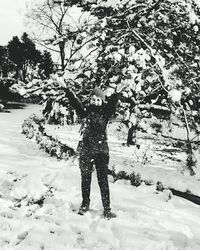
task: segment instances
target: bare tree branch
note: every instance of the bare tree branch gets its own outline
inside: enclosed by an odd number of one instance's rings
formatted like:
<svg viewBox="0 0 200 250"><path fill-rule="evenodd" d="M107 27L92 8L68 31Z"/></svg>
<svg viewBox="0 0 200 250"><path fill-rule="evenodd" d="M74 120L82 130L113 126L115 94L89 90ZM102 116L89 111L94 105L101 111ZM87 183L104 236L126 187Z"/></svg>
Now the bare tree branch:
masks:
<svg viewBox="0 0 200 250"><path fill-rule="evenodd" d="M53 51L57 53L61 53L60 52L59 50L55 50L55 49L49 47L37 39L33 37L29 34L30 38L39 45L44 47L49 50Z"/></svg>
<svg viewBox="0 0 200 250"><path fill-rule="evenodd" d="M74 55L79 51L80 51L81 47L82 48L87 44L92 41L96 39L97 38L92 37L92 38L88 40L80 46L73 51L68 59L66 65L65 63L65 68L67 66Z"/></svg>
<svg viewBox="0 0 200 250"><path fill-rule="evenodd" d="M96 47L88 53L84 58L85 59L95 51L99 48L97 47ZM84 63L84 61L82 61L80 66L81 68Z"/></svg>

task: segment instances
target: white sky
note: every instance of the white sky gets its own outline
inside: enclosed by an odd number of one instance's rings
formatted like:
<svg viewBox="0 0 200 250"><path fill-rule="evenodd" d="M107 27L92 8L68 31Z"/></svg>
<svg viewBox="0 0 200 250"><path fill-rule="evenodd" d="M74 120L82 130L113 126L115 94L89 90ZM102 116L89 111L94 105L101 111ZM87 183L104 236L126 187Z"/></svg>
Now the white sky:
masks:
<svg viewBox="0 0 200 250"><path fill-rule="evenodd" d="M31 0L0 0L0 45L5 45L11 40L13 36L17 36L16 35L20 37L25 30L25 28L23 25L23 16L24 18L23 12L25 5L26 1L27 2Z"/></svg>
<svg viewBox="0 0 200 250"><path fill-rule="evenodd" d="M33 3L41 0L0 0L0 46L3 45L7 45L10 40L11 40L13 36L17 36L20 38L23 33L24 32L30 33L29 32L29 30L26 30L26 26L24 20L25 10L26 4L29 5L30 3L35 4ZM52 55L55 61L58 61L57 54L56 55ZM37 45L38 49L43 50L44 48L40 46ZM73 16L75 15L77 10L73 12Z"/></svg>

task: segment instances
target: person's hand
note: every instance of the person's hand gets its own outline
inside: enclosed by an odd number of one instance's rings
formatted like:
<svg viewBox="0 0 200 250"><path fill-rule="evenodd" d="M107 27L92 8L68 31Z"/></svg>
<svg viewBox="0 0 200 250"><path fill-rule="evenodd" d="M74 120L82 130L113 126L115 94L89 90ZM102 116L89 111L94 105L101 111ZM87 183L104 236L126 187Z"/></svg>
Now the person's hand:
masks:
<svg viewBox="0 0 200 250"><path fill-rule="evenodd" d="M57 78L57 81L59 85L62 89L64 89L68 88L68 84L66 80L62 77L58 77L60 78Z"/></svg>
<svg viewBox="0 0 200 250"><path fill-rule="evenodd" d="M26 95L28 91L23 88L19 90L19 94L22 96Z"/></svg>
<svg viewBox="0 0 200 250"><path fill-rule="evenodd" d="M59 87L65 89L67 88L67 85L65 79L64 80L63 76L58 76L58 74L55 74L51 76L52 81L56 82Z"/></svg>
<svg viewBox="0 0 200 250"><path fill-rule="evenodd" d="M127 83L121 83L117 85L116 89L116 93L119 93L127 87L128 87L129 84Z"/></svg>

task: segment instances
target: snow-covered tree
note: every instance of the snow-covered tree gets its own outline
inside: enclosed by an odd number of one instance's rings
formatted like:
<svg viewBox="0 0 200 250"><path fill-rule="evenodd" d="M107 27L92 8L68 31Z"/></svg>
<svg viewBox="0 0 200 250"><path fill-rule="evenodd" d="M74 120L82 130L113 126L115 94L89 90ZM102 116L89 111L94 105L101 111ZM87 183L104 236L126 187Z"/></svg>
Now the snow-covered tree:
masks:
<svg viewBox="0 0 200 250"><path fill-rule="evenodd" d="M123 94L120 111L125 116L128 126L133 131L141 128L140 120L145 116L161 119L171 119L172 124L174 118L178 119L185 124L187 135L187 146L190 164L191 173L195 173L193 167L195 163L192 156L192 148L196 144L192 144L191 129L195 133L195 137L199 135L199 130L200 116L199 112L200 104L199 90L200 36L199 30L200 20L199 18L200 8L198 1L188 0L165 1L141 0L135 0L131 1L125 0L119 1L107 0L89 1L85 0L77 3L83 12L88 11L95 21L90 25L85 25L86 29L78 29L76 33L76 37L71 44L71 50L70 63L62 77L58 77L57 81L71 80L73 89L79 93L83 98L87 96L91 88L95 86L101 86L106 92L108 96L112 93L118 84L128 85ZM75 44L86 45L86 53L76 54L77 50L72 46ZM61 41L70 34L66 32L60 36ZM152 126L162 127L161 125L154 122ZM142 127L143 131L144 129L150 133L150 129Z"/></svg>
<svg viewBox="0 0 200 250"><path fill-rule="evenodd" d="M34 37L39 44L45 47L53 52L58 54L60 58L61 69L63 70L72 63L76 60L81 57L80 51L85 49L85 45L89 43L91 38L88 34L91 24L94 23L93 16L86 11L82 12L80 7L74 6L80 1L65 1L43 0L34 5L35 6L31 5L27 10L27 18L29 22L30 27L33 31Z"/></svg>
<svg viewBox="0 0 200 250"><path fill-rule="evenodd" d="M128 83L129 87L124 94L124 101L129 103L130 119L133 112L141 118L141 109L145 109L151 112L163 114L165 111L165 115L174 114L186 124L188 147L191 149L190 129L195 130L196 134L199 135L199 125L200 121L199 110L200 106L199 87L199 72L200 52L199 48L200 42L199 26L200 22L199 15L200 7L197 1L152 1L148 0L122 1L99 1L91 6L91 13L96 16L102 21L98 25L101 35L98 41L99 53L96 67L96 71L92 70L91 80L100 85L112 87L119 83Z"/></svg>

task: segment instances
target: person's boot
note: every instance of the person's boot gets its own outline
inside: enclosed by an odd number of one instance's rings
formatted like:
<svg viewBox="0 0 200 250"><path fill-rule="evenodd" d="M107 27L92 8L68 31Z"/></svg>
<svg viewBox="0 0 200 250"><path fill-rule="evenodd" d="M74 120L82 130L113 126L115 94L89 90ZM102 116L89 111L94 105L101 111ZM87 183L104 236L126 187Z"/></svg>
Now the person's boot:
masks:
<svg viewBox="0 0 200 250"><path fill-rule="evenodd" d="M116 218L117 217L115 213L111 212L111 209L109 208L105 209L104 208L104 213L103 214L105 219L109 219L108 220L112 218Z"/></svg>
<svg viewBox="0 0 200 250"><path fill-rule="evenodd" d="M79 215L84 215L88 210L89 212L89 205L81 205L78 212Z"/></svg>

